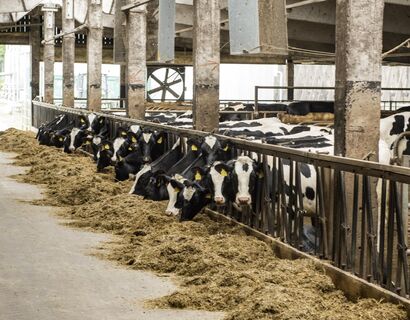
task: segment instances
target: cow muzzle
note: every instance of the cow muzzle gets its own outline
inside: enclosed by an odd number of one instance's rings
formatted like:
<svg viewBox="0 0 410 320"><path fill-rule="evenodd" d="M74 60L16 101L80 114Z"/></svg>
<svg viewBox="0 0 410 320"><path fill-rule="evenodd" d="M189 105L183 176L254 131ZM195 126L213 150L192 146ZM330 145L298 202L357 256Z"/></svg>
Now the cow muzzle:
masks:
<svg viewBox="0 0 410 320"><path fill-rule="evenodd" d="M179 213L179 209L167 209L165 212L166 215L170 216L172 215L177 216Z"/></svg>
<svg viewBox="0 0 410 320"><path fill-rule="evenodd" d="M216 196L215 195L214 200L216 204L217 205L221 205L225 204L225 200L224 197L218 196Z"/></svg>
<svg viewBox="0 0 410 320"><path fill-rule="evenodd" d="M241 196L237 198L237 199L239 203L239 204L243 205L247 205L251 203L251 201L250 197L246 196Z"/></svg>

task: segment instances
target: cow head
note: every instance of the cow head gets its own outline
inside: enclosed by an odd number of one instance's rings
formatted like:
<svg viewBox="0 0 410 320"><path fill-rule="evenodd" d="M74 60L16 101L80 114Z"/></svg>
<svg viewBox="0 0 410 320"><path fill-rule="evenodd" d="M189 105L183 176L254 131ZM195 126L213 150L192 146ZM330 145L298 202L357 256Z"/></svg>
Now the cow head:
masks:
<svg viewBox="0 0 410 320"><path fill-rule="evenodd" d="M73 128L69 134L65 137L64 144L64 152L68 153L72 153L73 152L84 144L90 144L93 138L92 133L85 129Z"/></svg>
<svg viewBox="0 0 410 320"><path fill-rule="evenodd" d="M148 184L145 189L145 197L152 200L157 201L165 200L168 199L168 194L167 185L169 181L167 177L163 174L166 172L160 171L156 171L150 178Z"/></svg>
<svg viewBox="0 0 410 320"><path fill-rule="evenodd" d="M137 134L131 131L128 131L126 140L124 142L118 150L117 152L117 156L120 160L125 157L129 154L133 152L139 151L140 149L138 142L138 139Z"/></svg>
<svg viewBox="0 0 410 320"><path fill-rule="evenodd" d="M161 132L153 131L155 132L149 131L143 131L139 139L139 143L141 148L143 158L142 159L144 163L148 163L154 160L161 154L161 150L164 150L165 139L165 135Z"/></svg>
<svg viewBox="0 0 410 320"><path fill-rule="evenodd" d="M70 132L70 129L66 128L68 129L59 130L51 134L51 145L52 145L58 148L62 148L64 145L64 141L66 137Z"/></svg>
<svg viewBox="0 0 410 320"><path fill-rule="evenodd" d="M232 185L234 196L234 202L238 205L252 205L252 195L256 185L257 174L260 170L259 166L250 158L246 156L240 156L233 162L232 177Z"/></svg>
<svg viewBox="0 0 410 320"><path fill-rule="evenodd" d="M210 191L203 187L198 183L194 181L186 180L183 183L183 187L177 196L177 200L175 204L175 208L179 209L181 213L180 217L180 221L189 221L193 219L205 206L211 202L212 197Z"/></svg>
<svg viewBox="0 0 410 320"><path fill-rule="evenodd" d="M106 167L110 166L112 163L111 159L114 153L114 151L113 144L109 141L106 140L101 142L98 149L97 171L99 172L103 170Z"/></svg>
<svg viewBox="0 0 410 320"><path fill-rule="evenodd" d="M213 194L213 198L214 202L218 205L224 205L228 201L232 200L234 195L233 190L231 183L232 178L231 173L233 169L233 165L217 161L210 167L209 172L210 183L209 183L211 190Z"/></svg>
<svg viewBox="0 0 410 320"><path fill-rule="evenodd" d="M91 124L91 130L93 133L98 135L99 134L103 131L102 130L107 124L108 123L106 118L102 116L95 116Z"/></svg>
<svg viewBox="0 0 410 320"><path fill-rule="evenodd" d="M78 125L75 127L79 127L77 128L84 130L90 127L90 125L89 118L87 116L83 115L79 115L78 118Z"/></svg>

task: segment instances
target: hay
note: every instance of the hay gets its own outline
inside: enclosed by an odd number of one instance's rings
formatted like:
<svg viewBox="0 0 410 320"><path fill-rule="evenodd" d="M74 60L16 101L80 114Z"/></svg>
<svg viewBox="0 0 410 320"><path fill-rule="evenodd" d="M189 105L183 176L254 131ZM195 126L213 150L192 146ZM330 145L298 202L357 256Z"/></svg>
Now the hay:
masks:
<svg viewBox="0 0 410 320"><path fill-rule="evenodd" d="M27 174L22 176L22 180L47 185L45 202L65 207L61 214L71 219L70 225L119 235L117 243L107 245L110 250L99 254L109 259L134 269L150 270L162 274L176 275L181 287L178 291L167 296L148 302L148 306L163 308L187 308L226 312L226 319L246 320L257 319L406 319L406 312L398 306L369 299L362 299L355 303L347 300L341 291L336 289L329 278L309 260L285 260L276 258L267 244L247 235L238 226L216 221L205 215L200 215L192 222L178 223L175 218L163 215L166 203L143 200L139 197L127 194L131 182L114 183L112 173L96 174L95 166L90 159L76 155L67 155L53 148L38 146L32 135L13 130L9 130L0 137L0 149L19 153L16 163L33 165Z"/></svg>

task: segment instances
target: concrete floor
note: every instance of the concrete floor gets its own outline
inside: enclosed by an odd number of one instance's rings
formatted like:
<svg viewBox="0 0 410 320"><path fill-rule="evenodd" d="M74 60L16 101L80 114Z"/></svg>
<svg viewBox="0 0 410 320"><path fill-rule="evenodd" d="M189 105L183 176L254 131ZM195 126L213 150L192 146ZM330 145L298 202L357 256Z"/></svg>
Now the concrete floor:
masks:
<svg viewBox="0 0 410 320"><path fill-rule="evenodd" d="M75 230L62 226L52 214L52 208L33 206L24 201L41 197L40 191L37 187L16 182L7 176L22 172L22 168L15 167L10 165L11 154L0 153L0 320L40 320L113 319L117 320L136 319L140 320L157 319L221 319L223 314L194 311L166 310L147 310L143 308L143 300L164 295L176 289L169 279L160 278L150 273L123 269L110 263L88 255L101 241L109 240L109 236Z"/></svg>

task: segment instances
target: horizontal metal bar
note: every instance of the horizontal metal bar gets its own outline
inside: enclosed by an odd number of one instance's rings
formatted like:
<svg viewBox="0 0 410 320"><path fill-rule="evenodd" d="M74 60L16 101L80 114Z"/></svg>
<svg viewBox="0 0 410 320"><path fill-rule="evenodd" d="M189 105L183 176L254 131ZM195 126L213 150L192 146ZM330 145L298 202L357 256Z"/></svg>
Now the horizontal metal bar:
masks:
<svg viewBox="0 0 410 320"><path fill-rule="evenodd" d="M383 178L409 184L410 182L410 168L382 164L375 162L354 159L337 156L317 154L279 146L266 144L257 143L250 141L216 134L214 135L222 140L228 141L238 148L250 151L283 158L327 168L337 169L342 171L356 173L379 178ZM154 129L161 130L185 136L204 137L210 133L191 129L179 128L167 125L153 123L151 122L127 118L120 116L93 112L95 113L119 121L137 124L146 127ZM86 114L91 112L87 110L63 107L57 107L53 105L32 100L33 105L75 114Z"/></svg>
<svg viewBox="0 0 410 320"><path fill-rule="evenodd" d="M69 31L61 32L55 35L51 38L42 40L41 43L42 44L51 43L49 42L54 42L54 40L62 37L69 34L75 33L84 29L88 28L88 24L86 23L85 23Z"/></svg>
<svg viewBox="0 0 410 320"><path fill-rule="evenodd" d="M256 91L257 90L262 89L296 89L303 90L301 89L318 90L333 90L336 88L334 87L330 87L310 86L255 86ZM410 91L410 88L400 88L392 87L390 88L381 88L381 90L386 91Z"/></svg>
<svg viewBox="0 0 410 320"><path fill-rule="evenodd" d="M146 4L154 0L145 0L147 1L139 0L141 1L136 1L132 3L125 5L121 7L121 11L128 11L139 6Z"/></svg>

